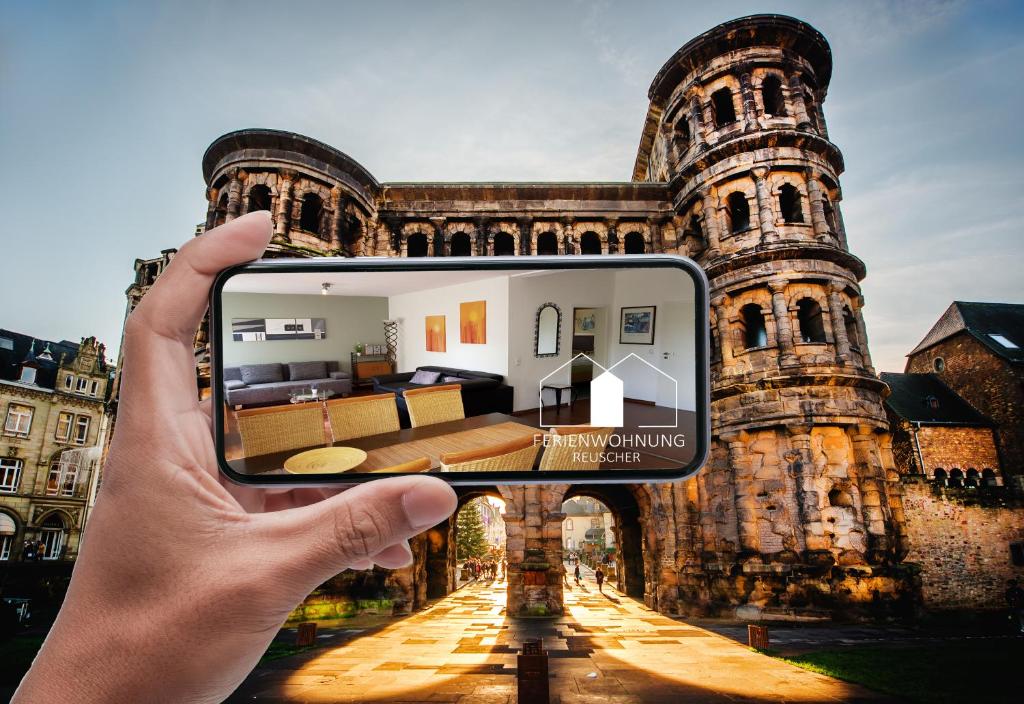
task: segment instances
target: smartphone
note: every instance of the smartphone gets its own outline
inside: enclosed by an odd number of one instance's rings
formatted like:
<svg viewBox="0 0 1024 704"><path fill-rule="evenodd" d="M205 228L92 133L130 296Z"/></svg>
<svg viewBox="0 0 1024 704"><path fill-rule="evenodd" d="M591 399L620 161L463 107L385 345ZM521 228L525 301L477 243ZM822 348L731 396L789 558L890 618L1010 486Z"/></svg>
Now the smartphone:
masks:
<svg viewBox="0 0 1024 704"><path fill-rule="evenodd" d="M672 255L617 255L613 256L386 258L263 260L221 271L212 290L210 329L215 442L222 472L236 482L260 486L350 484L424 471L461 485L555 482L646 482L684 479L702 467L710 444L708 287L704 273L692 260Z"/></svg>

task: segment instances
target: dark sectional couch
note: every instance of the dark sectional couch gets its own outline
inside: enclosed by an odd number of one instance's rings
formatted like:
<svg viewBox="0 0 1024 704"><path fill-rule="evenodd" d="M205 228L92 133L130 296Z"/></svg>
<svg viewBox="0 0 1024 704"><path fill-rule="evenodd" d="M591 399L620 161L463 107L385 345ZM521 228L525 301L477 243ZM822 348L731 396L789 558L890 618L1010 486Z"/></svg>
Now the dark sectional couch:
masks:
<svg viewBox="0 0 1024 704"><path fill-rule="evenodd" d="M375 393L395 392L402 427L409 427L408 413L402 393L405 389L454 384L460 384L464 410L467 417L497 412L504 413L512 413L514 388L503 383L504 377L498 374L434 366L421 366L414 372L410 372L372 377ZM438 372L440 376L436 382L428 384L412 383L412 379L418 371Z"/></svg>
<svg viewBox="0 0 1024 704"><path fill-rule="evenodd" d="M341 370L338 361L315 361L311 362L254 364L224 368L224 389L226 403L233 406L286 403L293 391L315 386L320 390L330 390L338 397L352 392L352 374Z"/></svg>

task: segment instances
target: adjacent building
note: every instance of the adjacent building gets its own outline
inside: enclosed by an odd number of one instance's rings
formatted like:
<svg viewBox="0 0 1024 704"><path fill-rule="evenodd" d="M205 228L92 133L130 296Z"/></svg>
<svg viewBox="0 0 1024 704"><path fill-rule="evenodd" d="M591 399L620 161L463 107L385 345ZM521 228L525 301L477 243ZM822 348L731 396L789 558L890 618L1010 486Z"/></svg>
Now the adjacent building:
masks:
<svg viewBox="0 0 1024 704"><path fill-rule="evenodd" d="M0 562L24 559L23 548L28 542L39 559L47 561L71 561L77 554L82 530L95 493L102 440L106 433L106 400L112 372L104 357L104 346L91 336L78 342L44 340L0 328L0 412L4 413L0 440Z"/></svg>

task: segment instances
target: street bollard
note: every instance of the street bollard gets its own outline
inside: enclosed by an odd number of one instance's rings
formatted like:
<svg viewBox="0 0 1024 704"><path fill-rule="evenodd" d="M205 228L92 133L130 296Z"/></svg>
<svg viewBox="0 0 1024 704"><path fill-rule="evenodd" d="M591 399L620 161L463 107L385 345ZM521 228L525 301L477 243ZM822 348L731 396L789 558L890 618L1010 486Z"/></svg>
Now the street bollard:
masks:
<svg viewBox="0 0 1024 704"><path fill-rule="evenodd" d="M767 650L769 646L769 635L768 628L764 626L752 625L748 625L748 643L749 647L760 650Z"/></svg>
<svg viewBox="0 0 1024 704"><path fill-rule="evenodd" d="M517 679L518 701L531 704L550 704L548 674L548 654L544 652L541 638L524 640L522 653L517 656Z"/></svg>
<svg viewBox="0 0 1024 704"><path fill-rule="evenodd" d="M314 645L316 641L317 624L314 622L303 622L298 625L296 640L296 647L306 647Z"/></svg>

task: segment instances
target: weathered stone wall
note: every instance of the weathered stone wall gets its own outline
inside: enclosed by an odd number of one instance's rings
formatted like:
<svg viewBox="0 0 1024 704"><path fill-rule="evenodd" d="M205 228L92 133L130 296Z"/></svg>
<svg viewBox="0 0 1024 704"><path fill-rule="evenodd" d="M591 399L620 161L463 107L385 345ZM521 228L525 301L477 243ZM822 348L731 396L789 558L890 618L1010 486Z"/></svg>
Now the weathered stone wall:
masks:
<svg viewBox="0 0 1024 704"><path fill-rule="evenodd" d="M920 565L921 590L925 606L934 609L972 609L1005 607L1003 593L1009 578L1024 579L1024 567L1012 565L1009 546L1011 542L1024 541L1024 505L1019 498L1012 498L1007 489L956 489L943 487L917 479L908 479L903 486L909 546L907 561Z"/></svg>
<svg viewBox="0 0 1024 704"><path fill-rule="evenodd" d="M963 332L946 339L908 358L906 371L912 373L936 373L947 385L979 411L996 422L1002 471L1007 475L1024 474L1024 368L1014 365L999 357L968 333ZM942 372L935 369L934 360L940 356L944 361Z"/></svg>

